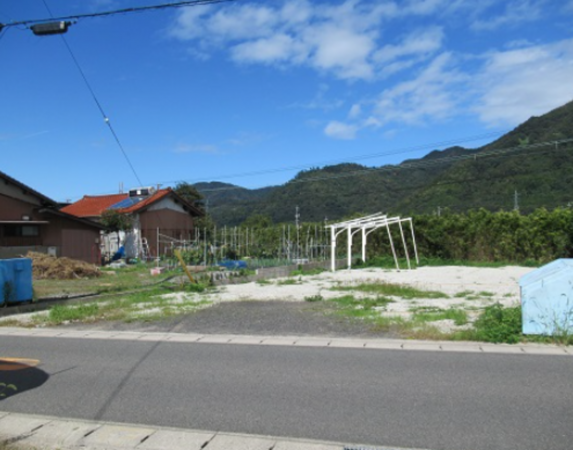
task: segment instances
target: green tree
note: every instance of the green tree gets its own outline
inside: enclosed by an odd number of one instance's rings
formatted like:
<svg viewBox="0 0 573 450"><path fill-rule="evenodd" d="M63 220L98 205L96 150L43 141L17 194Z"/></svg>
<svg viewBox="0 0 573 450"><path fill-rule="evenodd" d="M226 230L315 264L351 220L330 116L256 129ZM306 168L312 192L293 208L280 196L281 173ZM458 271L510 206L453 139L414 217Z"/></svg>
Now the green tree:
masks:
<svg viewBox="0 0 573 450"><path fill-rule="evenodd" d="M132 217L128 214L119 212L113 209L110 209L103 212L101 216L101 223L108 229L106 230L114 232L121 231L127 231L131 230L133 225L133 221Z"/></svg>
<svg viewBox="0 0 573 450"><path fill-rule="evenodd" d="M177 194L185 200L199 209L204 212L204 207L203 202L204 196L192 185L188 183L184 182L180 182L175 186L174 190L176 194Z"/></svg>

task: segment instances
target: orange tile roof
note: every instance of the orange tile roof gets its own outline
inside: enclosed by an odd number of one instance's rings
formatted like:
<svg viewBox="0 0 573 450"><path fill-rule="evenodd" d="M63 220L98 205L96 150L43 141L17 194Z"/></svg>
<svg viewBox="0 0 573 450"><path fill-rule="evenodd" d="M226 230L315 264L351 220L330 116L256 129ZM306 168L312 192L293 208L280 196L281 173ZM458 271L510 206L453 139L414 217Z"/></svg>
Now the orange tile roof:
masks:
<svg viewBox="0 0 573 450"><path fill-rule="evenodd" d="M129 194L125 193L100 196L85 196L77 202L62 208L61 211L78 217L99 217L107 209L123 200L129 198ZM140 210L168 196L173 192L171 188L158 190L147 198L129 207L116 210L121 213L132 213Z"/></svg>
<svg viewBox="0 0 573 450"><path fill-rule="evenodd" d="M99 196L85 196L78 201L61 209L61 211L78 217L98 217L108 208L124 199L128 198L127 192L122 194L118 194Z"/></svg>

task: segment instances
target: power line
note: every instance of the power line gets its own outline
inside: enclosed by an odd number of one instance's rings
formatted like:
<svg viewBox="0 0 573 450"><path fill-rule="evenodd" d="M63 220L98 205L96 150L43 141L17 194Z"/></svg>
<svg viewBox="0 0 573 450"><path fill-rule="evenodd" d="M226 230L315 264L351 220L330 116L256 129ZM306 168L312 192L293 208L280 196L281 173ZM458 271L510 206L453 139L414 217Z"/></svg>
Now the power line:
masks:
<svg viewBox="0 0 573 450"><path fill-rule="evenodd" d="M379 152L355 156L352 157L352 162L376 158L416 152L423 150L436 149L442 147L495 137L504 134L506 131L497 131L488 133L461 138L453 139L409 147L405 147L384 152ZM266 169L258 171L230 174L209 176L202 179L210 178L219 180L223 179L247 177L297 170L303 170L313 166L320 166L338 163L349 162L340 159L326 160L300 165ZM173 184L182 181L193 183L200 182L197 180L174 180L170 181L162 181L161 184Z"/></svg>
<svg viewBox="0 0 573 450"><path fill-rule="evenodd" d="M291 180L286 184L333 180L343 178L378 172L391 172L410 169L421 169L446 163L474 159L489 157L503 156L527 150L536 149L550 146L556 148L560 145L573 142L573 138L554 141L548 141L530 145L509 147L495 150L475 152L470 154L446 156L432 160L420 160L399 164L401 165L388 165L376 168L366 168L341 174L312 177L296 180ZM239 189L245 189L238 186L230 186L219 188L202 190L202 192L214 192Z"/></svg>
<svg viewBox="0 0 573 450"><path fill-rule="evenodd" d="M80 64L64 36L60 35L61 38L66 48L82 78L96 105L116 142L120 150L139 184L139 185L143 185L119 138L95 93ZM49 14L53 15L48 5L46 0L42 0Z"/></svg>
<svg viewBox="0 0 573 450"><path fill-rule="evenodd" d="M0 24L5 27L9 27L23 25L29 25L51 21L66 21L115 15L164 9L169 8L176 8L220 3L234 1L236 0L190 0L186 1L183 1L159 4L157 5L141 6L107 11L72 15L39 19L29 19L17 21L12 21L5 24Z"/></svg>

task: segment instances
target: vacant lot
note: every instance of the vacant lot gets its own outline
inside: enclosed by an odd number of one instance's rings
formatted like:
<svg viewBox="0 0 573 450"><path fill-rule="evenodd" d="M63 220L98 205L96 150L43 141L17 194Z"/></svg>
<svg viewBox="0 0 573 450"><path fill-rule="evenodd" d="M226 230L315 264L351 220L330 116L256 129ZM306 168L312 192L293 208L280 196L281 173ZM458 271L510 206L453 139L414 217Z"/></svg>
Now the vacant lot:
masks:
<svg viewBox="0 0 573 450"><path fill-rule="evenodd" d="M485 268L453 266L449 267L423 267L410 271L375 269L347 270L295 276L240 284L232 284L198 291L177 283L147 291L85 301L79 305L54 308L50 311L4 318L9 325L42 326L61 325L74 328L120 329L183 332L248 334L317 335L323 334L335 336L376 335L389 337L456 338L456 333L472 329L474 320L487 306L498 303L507 306L519 305L519 278L533 269L521 267Z"/></svg>

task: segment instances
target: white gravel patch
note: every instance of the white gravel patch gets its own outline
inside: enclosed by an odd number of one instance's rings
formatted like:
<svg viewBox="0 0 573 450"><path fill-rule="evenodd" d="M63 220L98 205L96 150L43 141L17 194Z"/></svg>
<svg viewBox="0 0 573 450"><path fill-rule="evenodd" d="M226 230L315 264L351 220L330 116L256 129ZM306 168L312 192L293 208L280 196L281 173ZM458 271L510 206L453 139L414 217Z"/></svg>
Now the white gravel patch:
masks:
<svg viewBox="0 0 573 450"><path fill-rule="evenodd" d="M446 295L442 298L416 299L409 300L393 296L394 301L378 311L383 315L409 319L415 309L462 309L467 311L470 322L474 320L485 307L497 303L507 306L514 306L520 304L519 278L535 269L515 266L509 266L501 268L483 268L460 266L444 266L440 267L423 267L413 270L362 269L358 270L342 270L334 272L326 272L313 276L300 276L275 279L262 283L254 282L220 287L215 293L202 294L202 298L210 300L214 303L223 302L253 300L268 301L276 300L287 301L303 301L307 298L319 295L327 300L351 293L356 299L373 295L356 291L342 291L334 289L338 286L350 287L364 283L390 283L413 287L426 291L439 291ZM446 333L460 329L471 327L471 324L456 327L452 320L441 320L430 323Z"/></svg>

